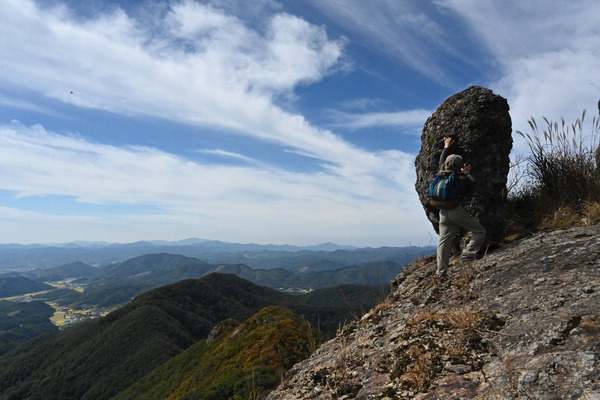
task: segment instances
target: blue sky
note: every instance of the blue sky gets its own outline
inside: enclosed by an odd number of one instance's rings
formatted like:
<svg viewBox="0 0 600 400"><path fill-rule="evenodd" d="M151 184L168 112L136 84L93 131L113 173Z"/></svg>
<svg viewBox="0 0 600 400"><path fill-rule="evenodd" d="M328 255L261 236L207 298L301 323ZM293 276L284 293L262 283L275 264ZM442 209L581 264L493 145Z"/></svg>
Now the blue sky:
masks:
<svg viewBox="0 0 600 400"><path fill-rule="evenodd" d="M575 120L584 109L595 112L600 92L600 3L596 1L445 0L431 1L296 0L214 1L0 0L0 243L52 243L84 240L118 242L196 237L223 241L307 245L329 242L360 246L392 246L435 244L437 237L426 219L414 191L414 159L420 147L420 132L427 117L449 96L475 84L485 86L509 100L514 130L528 131L528 117ZM526 149L515 135L515 155Z"/></svg>

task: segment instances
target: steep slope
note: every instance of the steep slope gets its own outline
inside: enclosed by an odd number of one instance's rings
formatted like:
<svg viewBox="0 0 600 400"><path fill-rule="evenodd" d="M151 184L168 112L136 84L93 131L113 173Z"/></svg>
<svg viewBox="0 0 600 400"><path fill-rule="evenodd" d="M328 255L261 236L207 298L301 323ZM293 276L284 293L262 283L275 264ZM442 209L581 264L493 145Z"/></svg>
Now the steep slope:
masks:
<svg viewBox="0 0 600 400"><path fill-rule="evenodd" d="M289 310L273 305L260 311L241 325L230 319L219 324L213 329L209 340L199 342L153 371L146 377L112 400L132 400L136 399L153 400L193 398L208 399L227 399L237 395L241 398L253 398L266 390L273 389L279 381L279 375L288 369L295 363L307 357L318 341L317 334L306 320Z"/></svg>
<svg viewBox="0 0 600 400"><path fill-rule="evenodd" d="M600 226L591 226L535 235L502 248L477 261L466 263L452 260L448 280L440 281L435 275L435 261L433 257L421 260L406 268L395 282L395 287L387 300L363 316L361 320L347 325L336 338L326 343L308 359L294 366L278 389L268 396L272 400L335 399L545 399L600 399L600 248Z"/></svg>
<svg viewBox="0 0 600 400"><path fill-rule="evenodd" d="M101 400L110 398L131 385L153 369L200 340L206 338L215 324L227 318L244 321L261 309L270 305L282 305L302 315L324 331L331 333L345 320L352 318L351 310L347 308L306 305L300 303L299 298L257 285L232 275L211 274L197 280L187 280L149 291L139 296L130 303L101 319L70 328L50 336L39 337L0 357L0 399L36 398L53 399L64 399L68 398Z"/></svg>

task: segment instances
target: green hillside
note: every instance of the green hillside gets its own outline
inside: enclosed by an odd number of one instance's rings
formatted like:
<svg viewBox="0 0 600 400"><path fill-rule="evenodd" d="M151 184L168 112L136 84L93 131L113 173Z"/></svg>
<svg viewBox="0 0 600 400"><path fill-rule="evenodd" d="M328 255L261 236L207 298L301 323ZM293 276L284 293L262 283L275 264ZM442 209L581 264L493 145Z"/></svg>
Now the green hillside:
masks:
<svg viewBox="0 0 600 400"><path fill-rule="evenodd" d="M77 282L90 287L114 288L120 286L135 286L156 287L169 284L184 279L197 279L211 272L230 273L251 281L259 285L277 289L294 291L311 290L345 284L366 285L379 285L386 284L399 274L407 263L413 260L416 254L406 254L402 256L386 258L388 252L380 248L376 254L381 260L347 266L343 263L337 264L333 262L328 263L329 270L309 266L299 267L294 270L284 268L254 269L244 264L210 264L196 258L172 254L149 254L135 258L100 269L95 275L85 279L81 279ZM375 258L373 252L365 252ZM308 255L306 261L311 261Z"/></svg>
<svg viewBox="0 0 600 400"><path fill-rule="evenodd" d="M50 317L54 314L54 309L46 304L38 301L26 302L18 302L4 301L0 300L0 355L11 349L17 344L28 340L42 333L55 331L57 329L50 321Z"/></svg>
<svg viewBox="0 0 600 400"><path fill-rule="evenodd" d="M278 384L281 374L297 362L307 357L319 342L318 334L306 320L289 310L280 307L272 306L262 310L241 325L230 319L219 324L214 330L210 341L201 341L167 362L115 398L115 400L128 400L143 399L147 400L178 399L210 399L251 398L272 389Z"/></svg>
<svg viewBox="0 0 600 400"><path fill-rule="evenodd" d="M97 307L108 307L122 305L129 302L136 296L152 288L151 286L122 286L113 288L97 287L88 288L82 293L69 289L57 289L50 292L32 296L35 300L56 302L60 306L67 306L74 309L80 309L87 305L93 305Z"/></svg>
<svg viewBox="0 0 600 400"><path fill-rule="evenodd" d="M92 276L99 272L99 269L91 266L82 262L75 262L52 268L42 269L38 269L21 273L22 275L37 281L49 282L65 280L71 278L79 278Z"/></svg>
<svg viewBox="0 0 600 400"><path fill-rule="evenodd" d="M390 260L370 263L360 265L321 271L311 270L307 267L305 271L293 271L281 268L269 269L253 269L243 264L227 264L218 266L212 271L223 273L232 273L260 285L288 291L311 290L342 285L368 285L375 286L385 284L389 282L400 273L406 264Z"/></svg>
<svg viewBox="0 0 600 400"><path fill-rule="evenodd" d="M237 321L244 321L260 310L271 305L281 305L303 316L326 334L332 335L341 324L353 318L356 312L349 307L329 306L325 303L318 306L302 303L299 297L256 285L233 275L211 274L196 280L186 280L144 293L125 306L100 319L72 327L52 335L37 338L0 357L0 399L42 398L47 399L108 399L130 386L155 368L199 341L208 337L211 330L218 322L231 318ZM354 304L355 309L372 307L373 303L367 304ZM365 288L371 291L379 288Z"/></svg>
<svg viewBox="0 0 600 400"><path fill-rule="evenodd" d="M35 282L28 278L24 277L0 277L0 298L3 298L20 295L36 292L53 289L53 287L49 285L42 283Z"/></svg>
<svg viewBox="0 0 600 400"><path fill-rule="evenodd" d="M102 269L95 276L80 281L91 286L103 285L110 287L130 285L143 285L156 287L168 284L184 279L193 279L201 277L210 271L213 267L205 262L198 259L179 255L162 253L160 254L149 254L133 258L120 263L114 264Z"/></svg>

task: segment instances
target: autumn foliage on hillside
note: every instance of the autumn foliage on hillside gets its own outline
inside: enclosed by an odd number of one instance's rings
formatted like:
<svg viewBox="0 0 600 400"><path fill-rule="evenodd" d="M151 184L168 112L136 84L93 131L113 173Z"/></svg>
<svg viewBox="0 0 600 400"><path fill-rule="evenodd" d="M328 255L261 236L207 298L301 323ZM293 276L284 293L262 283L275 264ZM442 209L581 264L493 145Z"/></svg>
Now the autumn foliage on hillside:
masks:
<svg viewBox="0 0 600 400"><path fill-rule="evenodd" d="M320 342L321 338L308 321L289 310L278 306L270 306L260 311L241 325L230 319L222 322L215 327L209 339L198 343L155 370L143 380L135 384L116 398L116 400L139 399L158 400L203 399L207 400L256 398L272 389L279 383L281 375L297 362L307 357Z"/></svg>

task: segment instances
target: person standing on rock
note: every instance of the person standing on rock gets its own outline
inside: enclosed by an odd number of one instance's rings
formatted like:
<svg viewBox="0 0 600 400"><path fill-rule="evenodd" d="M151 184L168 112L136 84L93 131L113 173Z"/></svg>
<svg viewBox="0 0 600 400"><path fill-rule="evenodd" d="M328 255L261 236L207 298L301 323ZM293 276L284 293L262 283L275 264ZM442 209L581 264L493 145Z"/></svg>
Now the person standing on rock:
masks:
<svg viewBox="0 0 600 400"><path fill-rule="evenodd" d="M454 238L459 228L462 227L472 232L472 236L461 255L461 260L465 261L474 260L486 236L486 230L475 218L466 211L463 205L459 201L458 205L451 208L440 208L439 231L440 238L437 249L437 276L442 277L446 276L451 251ZM452 154L452 149L455 140L450 137L444 137L444 148L440 156L440 168L439 173L449 175L455 173L459 196L463 197L471 193L475 186L475 180L470 173L472 168L470 164L465 165L462 157L457 154Z"/></svg>

